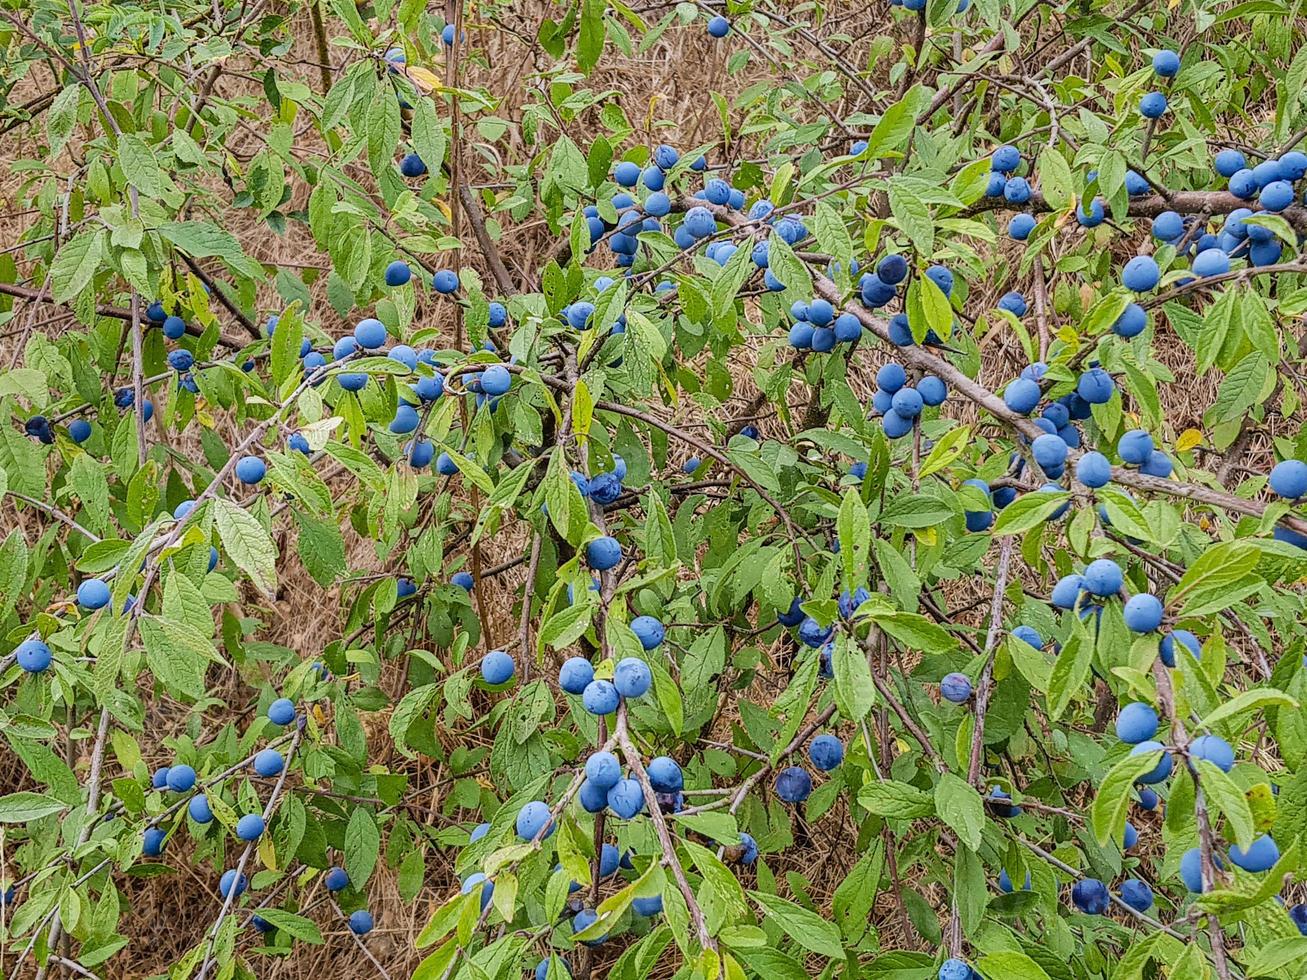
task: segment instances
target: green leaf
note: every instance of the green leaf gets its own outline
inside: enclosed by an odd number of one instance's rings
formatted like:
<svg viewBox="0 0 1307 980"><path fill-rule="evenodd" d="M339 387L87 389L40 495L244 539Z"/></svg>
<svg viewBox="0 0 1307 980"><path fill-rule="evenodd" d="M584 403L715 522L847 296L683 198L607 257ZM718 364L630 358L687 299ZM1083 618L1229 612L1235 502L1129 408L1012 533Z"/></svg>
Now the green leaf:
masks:
<svg viewBox="0 0 1307 980"><path fill-rule="evenodd" d="M924 257L930 257L934 251L934 220L924 201L898 179L889 180L888 197L891 211L899 226L907 236L918 253Z"/></svg>
<svg viewBox="0 0 1307 980"><path fill-rule="evenodd" d="M939 817L957 833L960 841L973 850L979 849L985 818L982 798L977 790L964 780L950 772L944 772L940 777L935 789L935 804Z"/></svg>
<svg viewBox="0 0 1307 980"><path fill-rule="evenodd" d="M1191 760L1196 766L1202 790L1210 806L1215 806L1226 818L1228 828L1240 848L1248 849L1255 835L1253 816L1246 796L1233 779L1213 763L1205 759Z"/></svg>
<svg viewBox="0 0 1307 980"><path fill-rule="evenodd" d="M870 521L866 508L862 502L857 487L849 487L845 492L836 523L837 532L841 550L840 554L845 587L851 591L865 584L867 564L871 538Z"/></svg>
<svg viewBox="0 0 1307 980"><path fill-rule="evenodd" d="M105 244L106 234L103 228L94 228L79 234L63 245L55 257L50 270L53 300L62 304L73 298L90 283L105 255Z"/></svg>
<svg viewBox="0 0 1307 980"><path fill-rule="evenodd" d="M380 844L380 835L372 814L364 806L354 806L345 832L344 845L345 869L353 887L362 891L373 872L379 856Z"/></svg>
<svg viewBox="0 0 1307 980"><path fill-rule="evenodd" d="M255 586L268 597L275 596L277 549L271 537L263 526L252 516L236 504L220 496L211 500L214 523L224 549L238 567L248 575Z"/></svg>
<svg viewBox="0 0 1307 980"><path fill-rule="evenodd" d="M783 931L810 952L830 958L843 957L843 948L838 929L830 922L813 912L778 896L753 891L748 894Z"/></svg>
<svg viewBox="0 0 1307 980"><path fill-rule="evenodd" d="M118 161L127 180L143 194L151 198L157 198L164 193L166 179L151 146L135 133L124 133L118 139Z"/></svg>
<svg viewBox="0 0 1307 980"><path fill-rule="evenodd" d="M1052 980L1045 970L1026 954L1016 951L1001 951L983 956L977 964L983 976L988 980Z"/></svg>
<svg viewBox="0 0 1307 980"><path fill-rule="evenodd" d="M1030 492L1010 504L999 513L993 528L994 536L1024 533L1047 520L1071 498L1068 492Z"/></svg>
<svg viewBox="0 0 1307 980"><path fill-rule="evenodd" d="M259 908L258 916L294 938L316 945L324 944L324 940L316 924L306 917L275 907Z"/></svg>
<svg viewBox="0 0 1307 980"><path fill-rule="evenodd" d="M1152 753L1128 754L1115 764L1103 779L1091 808L1091 820L1098 843L1105 846L1110 840L1121 838L1131 802L1132 789L1139 776L1143 775L1154 769L1161 757L1161 750Z"/></svg>
<svg viewBox="0 0 1307 980"><path fill-rule="evenodd" d="M34 792L17 792L0 798L0 823L25 823L69 809L66 803L47 795Z"/></svg>
<svg viewBox="0 0 1307 980"><path fill-rule="evenodd" d="M867 656L847 635L841 633L837 638L832 656L836 698L842 714L850 721L859 721L865 717L875 702L875 689Z"/></svg>
<svg viewBox="0 0 1307 980"><path fill-rule="evenodd" d="M1200 729L1210 729L1219 723L1255 709L1269 705L1285 706L1296 710L1299 706L1298 700L1278 690L1267 688L1256 688L1239 694L1222 704L1199 721L1196 727Z"/></svg>
<svg viewBox="0 0 1307 980"><path fill-rule="evenodd" d="M814 231L817 242L822 251L840 261L845 269L849 268L848 262L853 256L853 242L840 214L827 201L818 201L815 206L814 223Z"/></svg>
<svg viewBox="0 0 1307 980"><path fill-rule="evenodd" d="M870 812L882 816L909 819L932 816L936 813L935 798L928 792L910 784L888 779L882 779L865 784L858 792L858 803Z"/></svg>
<svg viewBox="0 0 1307 980"><path fill-rule="evenodd" d="M196 259L212 257L220 258L236 271L253 278L261 278L263 274L262 266L246 255L235 237L225 230L209 222L204 221L166 222L158 228L160 235L182 251Z"/></svg>

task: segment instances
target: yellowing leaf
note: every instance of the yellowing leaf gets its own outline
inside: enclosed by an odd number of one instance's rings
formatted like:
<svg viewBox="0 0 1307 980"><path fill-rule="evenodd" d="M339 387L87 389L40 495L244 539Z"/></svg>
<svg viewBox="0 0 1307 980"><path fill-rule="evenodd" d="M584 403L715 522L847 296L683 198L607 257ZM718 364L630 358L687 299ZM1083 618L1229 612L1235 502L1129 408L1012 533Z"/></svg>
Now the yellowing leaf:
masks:
<svg viewBox="0 0 1307 980"><path fill-rule="evenodd" d="M1176 440L1175 447L1176 451L1185 451L1202 444L1204 437L1200 430L1193 428L1188 428Z"/></svg>

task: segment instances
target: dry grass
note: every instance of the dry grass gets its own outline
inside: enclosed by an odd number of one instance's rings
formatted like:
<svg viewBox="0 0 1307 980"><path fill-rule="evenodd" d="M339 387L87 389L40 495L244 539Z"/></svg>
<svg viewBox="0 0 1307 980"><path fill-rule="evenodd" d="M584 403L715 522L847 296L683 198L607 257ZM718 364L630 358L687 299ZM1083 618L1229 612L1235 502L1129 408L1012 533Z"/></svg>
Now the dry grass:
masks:
<svg viewBox="0 0 1307 980"><path fill-rule="evenodd" d="M699 22L667 31L650 50L630 60L610 48L588 85L620 91L621 104L637 129L631 140L685 146L720 139L720 124L706 92L719 91L731 100L749 85L777 69L757 64L734 76L726 71L727 52L739 47L711 42ZM134 938L132 946L105 966L103 977L136 977L162 973L204 934L218 904L212 862L191 863L184 838L169 845L170 876L148 879L120 878L123 933ZM471 135L463 154L472 182L497 180L485 159L520 165L541 148L524 146L520 128L526 103L539 102L543 84L536 72L552 68L552 61L532 42L540 17L554 6L534 0L504 12L502 22L469 23L470 41L478 53L467 63L463 85L484 87L503 99L496 114L510 123L504 137L484 146ZM247 591L237 613L260 620L259 639L285 645L308 659L341 635L339 588L323 593L290 556L283 564L280 595L272 604ZM366 942L394 978L406 976L419 960L411 943L432 909L457 887L450 856L430 850L426 885L414 903L401 901L392 870L382 867L368 887L377 926ZM321 947L298 943L289 956L253 959L256 974L271 980L341 975L365 977L377 975L335 915L322 908L314 915L328 941ZM833 828L849 817L839 806L824 817L820 834L800 829L799 846L767 860L778 877L792 871L812 881L810 896L823 906L859 855L836 843L852 837ZM326 266L306 228L295 224L279 239L244 212L226 212L220 218L254 256L269 263L298 262ZM857 39L847 47L846 61L857 66L890 23L881 4L836 4L820 33L841 32ZM504 261L520 280L534 281L554 242L540 221L530 220L506 231L499 245ZM482 584L481 598L490 614L486 637L500 644L515 636L524 567ZM1169 435L1197 424L1216 393L1210 380L1168 386L1164 394ZM429 824L443 824L440 765L426 758L412 764L389 752L388 765L405 771L427 807L414 814ZM1014 375L1023 360L1018 347L998 337L984 345L982 377L993 385ZM264 678L256 666L225 676L211 675L216 695L232 705L246 705ZM917 947L916 935L904 935L893 895L881 894L873 915L886 947ZM188 728L188 712L182 704L155 704L148 722L153 745ZM868 401L885 352L864 348L849 369L851 384ZM1033 296L1033 281L995 278L974 288L969 310L988 309L1007 288ZM480 559L487 568L520 554L528 545L520 530L494 536L484 547ZM347 328L325 301L325 276L313 288L312 319L333 336ZM352 541L349 566L363 573L395 569L377 560L370 541ZM755 391L749 378L760 340L741 353L733 371L741 383L735 404L746 403ZM1179 343L1156 344L1163 362L1182 378L1192 373L1192 359ZM423 290L418 323L450 323L451 307ZM0 761L0 793L24 787L25 775L13 756ZM15 246L30 217L0 222L0 249ZM726 162L757 156L759 148L742 139L712 156ZM6 212L24 209L20 178L11 176L2 186ZM258 151L256 134L242 130L227 147L240 158ZM229 98L255 90L251 82L229 75L220 82L219 95ZM920 868L905 868L905 879L928 889L937 908L947 905L941 888L924 882ZM296 55L313 58L307 17L295 25ZM492 282L471 235L459 262L476 267ZM387 745L384 716L368 722L374 754ZM31 151L24 140L0 147L0 163L7 164ZM568 126L574 135L599 131L596 111ZM951 597L959 606L983 599L984 588L978 583ZM20 313L15 325L39 323L52 311L33 307ZM675 416L679 425L702 421L688 399ZM403 679L392 666L382 684L395 695L402 693ZM246 715L240 708L229 717L206 717L205 732ZM261 309L272 310L281 304L270 285L260 293ZM1259 434L1252 447L1255 466L1266 453L1267 439ZM39 518L29 511L17 518L34 536ZM803 416L804 397L796 390L790 406L796 418ZM278 544L293 555L293 530L283 530ZM199 443L187 433L174 447L190 453ZM851 88L838 112L856 107L857 91ZM303 80L316 87L316 71L301 65ZM978 626L985 618L983 603L967 617ZM797 38L793 47L807 60L814 52ZM761 425L769 435L783 435L777 422ZM307 187L295 188L296 206L307 200ZM808 69L790 62L787 72L804 77ZM810 104L795 110L808 119L817 115ZM1014 267L1016 252L1010 244L1001 249ZM311 904L322 897L319 885L304 900ZM152 765L167 762L167 753L158 749ZM605 962L619 951L609 947L596 962ZM908 40L903 26L892 28L900 42ZM871 81L880 89L888 84L883 75ZM470 826L471 814L452 814ZM362 169L350 175L367 181ZM63 330L68 322L42 329ZM344 480L336 488L352 493Z"/></svg>

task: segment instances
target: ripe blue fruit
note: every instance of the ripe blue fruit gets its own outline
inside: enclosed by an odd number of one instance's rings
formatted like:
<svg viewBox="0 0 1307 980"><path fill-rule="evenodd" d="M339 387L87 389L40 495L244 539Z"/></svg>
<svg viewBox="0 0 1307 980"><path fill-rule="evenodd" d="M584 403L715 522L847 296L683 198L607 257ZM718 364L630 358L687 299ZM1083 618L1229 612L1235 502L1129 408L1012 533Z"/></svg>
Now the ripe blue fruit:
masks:
<svg viewBox="0 0 1307 980"><path fill-rule="evenodd" d="M597 715L605 715L616 711L619 703L619 695L615 686L609 681L600 679L591 681L582 691L583 706L589 713Z"/></svg>
<svg viewBox="0 0 1307 980"><path fill-rule="evenodd" d="M642 916L649 917L658 914L662 911L663 905L661 895L657 895L647 898L633 898L631 908L638 914Z"/></svg>
<svg viewBox="0 0 1307 980"><path fill-rule="evenodd" d="M801 607L802 598L797 596L792 599L788 610L778 613L778 621L783 625L790 628L800 625L807 618Z"/></svg>
<svg viewBox="0 0 1307 980"><path fill-rule="evenodd" d="M1218 152L1214 159L1214 171L1223 178L1229 178L1240 171L1246 169L1246 161L1244 156L1240 151L1226 148Z"/></svg>
<svg viewBox="0 0 1307 980"><path fill-rule="evenodd" d="M925 274L946 296L951 296L954 280L953 272L943 265L934 265L927 269Z"/></svg>
<svg viewBox="0 0 1307 980"><path fill-rule="evenodd" d="M52 654L49 646L40 640L28 639L19 644L15 651L16 660L21 669L29 673L40 673L48 669L52 661Z"/></svg>
<svg viewBox="0 0 1307 980"><path fill-rule="evenodd" d="M1217 735L1205 734L1191 741L1188 748L1189 755L1193 758L1206 760L1227 773L1233 768L1235 758L1234 751L1230 744Z"/></svg>
<svg viewBox="0 0 1307 980"><path fill-rule="evenodd" d="M811 349L814 330L812 326L805 322L794 323L789 332L788 341L791 346L797 349Z"/></svg>
<svg viewBox="0 0 1307 980"><path fill-rule="evenodd" d="M1139 465L1144 463L1154 448L1153 441L1149 433L1143 429L1135 429L1127 432L1119 439L1117 446L1117 451L1125 464Z"/></svg>
<svg viewBox="0 0 1307 980"><path fill-rule="evenodd" d="M164 766L156 769L152 775L151 783L153 789L167 789L167 778L171 767Z"/></svg>
<svg viewBox="0 0 1307 980"><path fill-rule="evenodd" d="M482 872L474 872L462 881L460 889L461 894L466 895L479 890L480 909L484 911L487 905L491 902L494 890L494 884Z"/></svg>
<svg viewBox="0 0 1307 980"><path fill-rule="evenodd" d="M629 188L635 186L640 176L640 167L636 163L629 161L620 161L613 169L613 180L620 186Z"/></svg>
<svg viewBox="0 0 1307 980"><path fill-rule="evenodd" d="M622 779L622 771L620 762L613 753L605 751L596 751L590 755L585 764L585 771L587 780L597 788L606 791Z"/></svg>
<svg viewBox="0 0 1307 980"><path fill-rule="evenodd" d="M711 37L719 39L726 36L729 30L730 24L726 17L718 15L711 18L708 23L707 28L708 33Z"/></svg>
<svg viewBox="0 0 1307 980"><path fill-rule="evenodd" d="M1076 464L1076 477L1079 482L1092 489L1100 488L1110 482L1111 476L1110 469L1111 465L1107 457L1097 451L1091 451L1080 457Z"/></svg>
<svg viewBox="0 0 1307 980"><path fill-rule="evenodd" d="M626 778L620 780L607 791L607 804L614 814L624 819L632 819L640 813L644 806L644 800L643 791L638 780L631 778Z"/></svg>
<svg viewBox="0 0 1307 980"><path fill-rule="evenodd" d="M969 980L973 975L972 969L965 961L955 958L950 958L941 965L938 971L937 980Z"/></svg>
<svg viewBox="0 0 1307 980"><path fill-rule="evenodd" d="M191 819L200 824L207 824L213 820L213 814L206 795L201 792L191 797L188 803L188 812Z"/></svg>
<svg viewBox="0 0 1307 980"><path fill-rule="evenodd" d="M1004 190L1004 197L1007 202L1013 204L1025 204L1031 196L1031 189L1027 180L1023 177L1013 177L1007 180Z"/></svg>
<svg viewBox="0 0 1307 980"><path fill-rule="evenodd" d="M324 885L328 891L333 893L341 891L348 887L350 883L348 875L343 868L336 866L328 870L324 877Z"/></svg>
<svg viewBox="0 0 1307 980"><path fill-rule="evenodd" d="M820 771L827 772L839 766L844 758L844 748L842 742L835 736L828 734L822 734L813 739L809 748L809 757L815 767Z"/></svg>
<svg viewBox="0 0 1307 980"><path fill-rule="evenodd" d="M435 454L434 443L426 439L418 439L405 444L404 450L411 466L417 469L423 468L430 464Z"/></svg>
<svg viewBox="0 0 1307 980"><path fill-rule="evenodd" d="M514 676L515 664L512 657L502 650L491 650L483 659L480 666L481 676L488 685L496 686L507 683Z"/></svg>
<svg viewBox="0 0 1307 980"><path fill-rule="evenodd" d="M1139 109L1141 115L1148 119L1157 119L1165 113L1168 105L1166 97L1162 92L1149 92L1140 100Z"/></svg>
<svg viewBox="0 0 1307 980"><path fill-rule="evenodd" d="M185 321L179 316L171 315L165 319L162 326L162 330L164 334L168 339L175 340L180 339L185 332Z"/></svg>
<svg viewBox="0 0 1307 980"><path fill-rule="evenodd" d="M1201 866L1201 851L1197 846L1185 852L1180 863L1179 870L1182 881L1189 891L1195 893L1202 893L1203 889ZM1214 862L1217 855L1213 855Z"/></svg>
<svg viewBox="0 0 1307 980"><path fill-rule="evenodd" d="M1109 897L1107 889L1103 882L1097 879L1087 878L1076 882L1073 886L1071 895L1074 905L1082 912L1092 915L1100 915L1107 911L1109 904Z"/></svg>
<svg viewBox="0 0 1307 980"><path fill-rule="evenodd" d="M630 625L633 632L640 642L643 649L648 650L656 649L664 641L665 631L663 625L655 617L643 615L633 620Z"/></svg>
<svg viewBox="0 0 1307 980"><path fill-rule="evenodd" d="M262 836L265 828L264 818L259 814L250 813L243 816L238 820L236 828L236 836L243 841L253 841Z"/></svg>
<svg viewBox="0 0 1307 980"><path fill-rule="evenodd" d="M648 692L652 682L652 674L647 664L638 658L628 657L618 662L614 671L613 685L623 698L639 698Z"/></svg>
<svg viewBox="0 0 1307 980"><path fill-rule="evenodd" d="M91 435L92 429L91 425L86 419L76 419L68 426L68 433L70 437L74 442L79 444L85 441Z"/></svg>
<svg viewBox="0 0 1307 980"><path fill-rule="evenodd" d="M912 431L915 422L912 418L903 416L891 410L882 417L882 428L886 436L891 439L897 439L905 436Z"/></svg>
<svg viewBox="0 0 1307 980"><path fill-rule="evenodd" d="M1140 776L1138 782L1150 785L1162 782L1170 775L1173 765L1173 760L1168 752L1164 751L1154 769ZM1151 739L1136 743L1130 755L1145 755L1160 750L1164 750L1164 746L1160 743Z"/></svg>
<svg viewBox="0 0 1307 980"><path fill-rule="evenodd" d="M237 898L246 890L248 883L247 877L243 874L238 873L237 869L228 869L221 875L219 887L220 896L224 898Z"/></svg>
<svg viewBox="0 0 1307 980"><path fill-rule="evenodd" d="M892 395L906 384L906 372L902 365L895 362L890 362L881 367L877 372L876 379L879 388Z"/></svg>
<svg viewBox="0 0 1307 980"><path fill-rule="evenodd" d="M1270 870L1279 858L1278 847L1268 833L1254 839L1246 851L1235 845L1231 846L1229 856L1232 863L1243 870L1256 873Z"/></svg>
<svg viewBox="0 0 1307 980"><path fill-rule="evenodd" d="M1001 297L997 304L997 309L1008 311L1019 318L1024 316L1028 310L1028 304L1022 295L1015 291L1010 291Z"/></svg>
<svg viewBox="0 0 1307 980"><path fill-rule="evenodd" d="M1076 602L1084 588L1084 581L1082 576L1078 574L1071 574L1060 579L1055 585L1050 596L1050 602L1054 607L1062 609L1070 609L1074 607Z"/></svg>
<svg viewBox="0 0 1307 980"><path fill-rule="evenodd" d="M386 342L386 329L383 323L379 320L370 317L362 320L355 326L354 337L360 347L367 349L378 349Z"/></svg>
<svg viewBox="0 0 1307 980"><path fill-rule="evenodd" d="M411 270L407 263L401 260L394 260L386 267L384 275L386 284L391 287L397 287L409 283L411 276Z"/></svg>
<svg viewBox="0 0 1307 980"><path fill-rule="evenodd" d="M1137 745L1141 742L1146 742L1157 733L1157 713L1151 705L1136 701L1122 708L1120 715L1116 715L1116 737L1129 745Z"/></svg>
<svg viewBox="0 0 1307 980"><path fill-rule="evenodd" d="M284 766L284 759L278 751L269 748L262 750L254 757L253 768L258 775L267 778L275 776L281 772Z"/></svg>
<svg viewBox="0 0 1307 980"><path fill-rule="evenodd" d="M622 550L620 544L613 536L601 536L589 542L585 549L586 563L593 569L597 571L604 571L615 567L622 560Z"/></svg>
<svg viewBox="0 0 1307 980"><path fill-rule="evenodd" d="M832 635L835 626L823 627L814 619L806 616L799 625L798 634L800 641L809 647L814 648L822 646Z"/></svg>
<svg viewBox="0 0 1307 980"><path fill-rule="evenodd" d="M1154 900L1153 893L1149 885L1139 879L1129 879L1122 884L1120 891L1120 897L1127 905L1139 912L1146 912L1153 906Z"/></svg>
<svg viewBox="0 0 1307 980"><path fill-rule="evenodd" d="M167 835L163 829L156 827L148 827L143 834L143 853L147 856L156 857L161 854Z"/></svg>
<svg viewBox="0 0 1307 980"><path fill-rule="evenodd" d="M361 909L355 911L350 914L348 922L350 930L356 935L365 935L373 929L374 923L372 914L366 910ZM447 25L447 32L449 29L449 25ZM452 43L448 41L445 43Z"/></svg>
<svg viewBox="0 0 1307 980"><path fill-rule="evenodd" d="M1138 304L1131 302L1114 323L1113 330L1117 335L1127 338L1135 337L1147 327L1147 312Z"/></svg>
<svg viewBox="0 0 1307 980"><path fill-rule="evenodd" d="M597 813L603 810L607 805L607 788L598 786L588 779L584 779L578 791L578 799L583 809L589 813Z"/></svg>
<svg viewBox="0 0 1307 980"><path fill-rule="evenodd" d="M665 144L661 144L654 151L653 158L655 165L660 169L665 171L670 169L676 164L679 159L679 153L675 148Z"/></svg>
<svg viewBox="0 0 1307 980"><path fill-rule="evenodd" d="M1184 235L1184 221L1180 214L1174 211L1165 211L1153 219L1151 231L1154 237L1163 242L1173 242Z"/></svg>
<svg viewBox="0 0 1307 980"><path fill-rule="evenodd" d="M877 264L875 271L876 277L883 282L890 285L897 285L906 277L908 270L907 260L901 254L890 254L882 258Z"/></svg>
<svg viewBox="0 0 1307 980"><path fill-rule="evenodd" d="M1110 559L1097 559L1088 565L1083 574L1083 583L1086 590L1096 596L1102 597L1116 595L1121 589L1123 582L1123 575L1120 566L1114 561Z"/></svg>
<svg viewBox="0 0 1307 980"><path fill-rule="evenodd" d="M662 170L653 165L644 169L641 174L642 183L651 191L660 191L665 185L665 176Z"/></svg>
<svg viewBox="0 0 1307 980"><path fill-rule="evenodd" d="M849 343L861 338L862 332L862 325L855 315L850 313L844 313L835 319L833 329L835 340L840 343Z"/></svg>
<svg viewBox="0 0 1307 980"><path fill-rule="evenodd" d="M1239 198L1246 200L1250 199L1256 195L1260 189L1257 179L1254 175L1254 171L1245 167L1237 171L1229 177L1227 186L1231 194Z"/></svg>
<svg viewBox="0 0 1307 980"><path fill-rule="evenodd" d="M1021 159L1020 153L1016 147L1011 145L1004 145L995 150L991 157L991 170L1006 174L1013 172L1020 165Z"/></svg>
<svg viewBox="0 0 1307 980"><path fill-rule="evenodd" d="M1006 894L1011 894L1014 890L1013 883L1006 869L1001 869L998 878L998 886L1001 891ZM1027 870L1022 890L1027 891L1031 890L1032 886L1032 879L1029 871Z"/></svg>
<svg viewBox="0 0 1307 980"><path fill-rule="evenodd" d="M970 699L973 689L970 679L967 675L959 672L954 672L946 675L940 682L940 693L945 700L957 704L962 704Z"/></svg>
<svg viewBox="0 0 1307 980"><path fill-rule="evenodd" d="M1288 181L1296 181L1302 179L1307 173L1307 154L1294 150L1283 154L1278 161L1281 179Z"/></svg>
<svg viewBox="0 0 1307 980"><path fill-rule="evenodd" d="M1159 799L1156 792L1146 787L1142 787L1138 789L1139 803L1142 808L1149 811L1156 809Z"/></svg>
<svg viewBox="0 0 1307 980"><path fill-rule="evenodd" d="M1280 497L1291 500L1295 500L1307 495L1307 463L1294 459L1286 459L1276 464L1269 476L1269 487Z"/></svg>
<svg viewBox="0 0 1307 980"><path fill-rule="evenodd" d="M475 827L469 834L469 843L474 843L486 836L491 828L491 824L487 822L483 822Z"/></svg>
<svg viewBox="0 0 1307 980"><path fill-rule="evenodd" d="M1290 182L1283 180L1276 180L1266 185L1262 190L1258 200L1261 207L1269 212L1280 212L1294 202L1294 191L1293 186Z"/></svg>
<svg viewBox="0 0 1307 980"><path fill-rule="evenodd" d="M87 579L79 585L76 592L77 602L82 608L93 611L104 607L110 603L110 588L104 581L97 579Z"/></svg>
<svg viewBox="0 0 1307 980"><path fill-rule="evenodd" d="M578 656L570 658L563 663L559 671L558 681L560 688L568 694L581 695L594 678L593 666L587 659Z"/></svg>
<svg viewBox="0 0 1307 980"><path fill-rule="evenodd" d="M701 206L696 206L686 212L682 225L686 232L696 240L705 238L713 234L716 230L716 221L711 211Z"/></svg>
<svg viewBox="0 0 1307 980"><path fill-rule="evenodd" d="M522 806L516 818L515 825L516 833L522 841L532 841L538 837L542 839L547 838L553 833L555 828L548 805L541 801L530 801Z"/></svg>
<svg viewBox="0 0 1307 980"><path fill-rule="evenodd" d="M194 364L194 356L190 351L183 349L180 349L170 352L167 359L170 367L177 372L185 372L191 369Z"/></svg>
<svg viewBox="0 0 1307 980"><path fill-rule="evenodd" d="M1288 911L1289 916L1301 934L1307 936L1307 903L1299 903L1289 908Z"/></svg>
<svg viewBox="0 0 1307 980"><path fill-rule="evenodd" d="M1037 649L1042 649L1043 645L1043 641L1040 635L1034 628L1027 625L1020 625L1011 630L1011 636L1015 639L1020 640Z"/></svg>
<svg viewBox="0 0 1307 980"><path fill-rule="evenodd" d="M997 785L991 785L989 795L990 799L986 801L988 806L995 816L1007 819L1012 819L1022 814L1022 808L1008 803L995 801L1007 801L1011 799L1010 794Z"/></svg>
<svg viewBox="0 0 1307 980"><path fill-rule="evenodd" d="M940 379L933 375L926 375L918 382L916 389L925 405L933 407L941 405L947 399L948 391L946 384Z"/></svg>
<svg viewBox="0 0 1307 980"><path fill-rule="evenodd" d="M812 788L812 781L806 770L796 766L791 766L781 770L775 781L775 789L777 794L783 801L795 804L803 802L810 795Z"/></svg>
<svg viewBox="0 0 1307 980"><path fill-rule="evenodd" d="M427 172L427 168L425 164L417 153L408 153L402 159L400 165L400 171L402 175L407 178L414 178L422 175Z"/></svg>
<svg viewBox="0 0 1307 980"><path fill-rule="evenodd" d="M1110 374L1101 367L1093 367L1081 374L1076 389L1078 395L1090 404L1104 404L1110 400L1115 390L1115 384Z"/></svg>
<svg viewBox="0 0 1307 980"><path fill-rule="evenodd" d="M445 452L441 452L438 457L436 463L436 471L442 475L453 476L459 472L457 463Z"/></svg>
<svg viewBox="0 0 1307 980"><path fill-rule="evenodd" d="M822 353L828 353L834 349L836 342L834 331L827 327L819 327L813 329L812 340L812 348L815 352Z"/></svg>
<svg viewBox="0 0 1307 980"><path fill-rule="evenodd" d="M458 275L452 270L447 269L436 272L433 277L432 282L433 288L439 293L446 295L451 294L456 291L459 285Z"/></svg>
<svg viewBox="0 0 1307 980"><path fill-rule="evenodd" d="M1089 211L1085 212L1083 202L1077 203L1076 210L1077 221L1082 227L1091 228L1102 224L1105 219L1105 214L1103 202L1100 198L1095 197L1090 202Z"/></svg>
<svg viewBox="0 0 1307 980"><path fill-rule="evenodd" d="M1037 407L1042 393L1037 382L1026 378L1018 378L1008 384L1003 395L1005 405L1012 411L1020 415L1028 415Z"/></svg>
<svg viewBox="0 0 1307 980"><path fill-rule="evenodd" d="M992 171L989 175L986 186L985 195L990 198L995 198L1002 197L1006 185L1007 179L1005 175L996 171Z"/></svg>
<svg viewBox="0 0 1307 980"><path fill-rule="evenodd" d="M405 434L413 432L419 425L420 419L415 409L406 403L398 403L395 416L389 424L388 429L392 434Z"/></svg>
<svg viewBox="0 0 1307 980"><path fill-rule="evenodd" d="M549 976L549 967L552 959L548 956L537 964L534 974L535 980L548 980ZM571 978L572 976L569 965L565 959L557 956L557 962L559 965L557 975L564 978Z"/></svg>
<svg viewBox="0 0 1307 980"><path fill-rule="evenodd" d="M1068 452L1068 448L1065 442L1056 435L1046 433L1036 438L1031 445L1032 455L1042 469L1046 470L1062 467L1065 463Z"/></svg>
<svg viewBox="0 0 1307 980"><path fill-rule="evenodd" d="M196 780L196 772L194 768L185 764L179 764L169 768L167 778L167 787L170 791L180 793L187 792L194 787Z"/></svg>
<svg viewBox="0 0 1307 980"><path fill-rule="evenodd" d="M295 703L289 698L278 698L268 706L268 719L275 725L288 725L295 720Z"/></svg>
<svg viewBox="0 0 1307 980"><path fill-rule="evenodd" d="M1173 77L1178 73L1180 66L1180 56L1175 52L1164 48L1155 54L1153 60L1153 69L1157 75L1168 78Z"/></svg>
<svg viewBox="0 0 1307 980"><path fill-rule="evenodd" d="M1125 287L1135 292L1146 292L1152 290L1157 284L1160 278L1160 270L1156 262L1151 256L1140 255L1133 258L1126 263L1122 275L1122 282Z"/></svg>
<svg viewBox="0 0 1307 980"><path fill-rule="evenodd" d="M922 397L916 388L905 386L893 394L891 401L893 411L905 418L915 418L920 415L924 402Z"/></svg>
<svg viewBox="0 0 1307 980"><path fill-rule="evenodd" d="M1031 214L1021 213L1016 215L1010 220L1007 231L1012 240L1025 241L1033 230L1036 224L1036 220Z"/></svg>
<svg viewBox="0 0 1307 980"><path fill-rule="evenodd" d="M679 765L672 759L666 756L659 756L651 760L646 770L652 787L659 793L675 793L681 791L684 785L683 773Z"/></svg>
<svg viewBox="0 0 1307 980"><path fill-rule="evenodd" d="M1177 641L1196 659L1201 659L1202 650L1200 641L1192 632L1182 629L1174 629L1163 638L1159 646L1160 658L1166 667L1175 667L1175 645Z"/></svg>
<svg viewBox="0 0 1307 980"><path fill-rule="evenodd" d="M1147 633L1156 630L1161 624L1163 616L1163 605L1157 598L1149 594L1143 593L1131 597L1126 603L1123 610L1125 624L1132 632Z"/></svg>
<svg viewBox="0 0 1307 980"><path fill-rule="evenodd" d="M235 474L240 481L247 485L255 485L262 481L266 473L266 464L259 457L252 455L246 455L237 461L235 468Z"/></svg>

